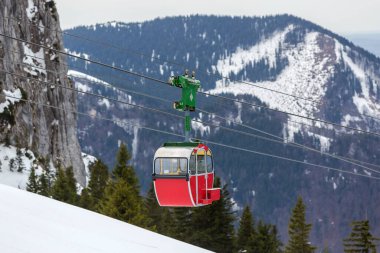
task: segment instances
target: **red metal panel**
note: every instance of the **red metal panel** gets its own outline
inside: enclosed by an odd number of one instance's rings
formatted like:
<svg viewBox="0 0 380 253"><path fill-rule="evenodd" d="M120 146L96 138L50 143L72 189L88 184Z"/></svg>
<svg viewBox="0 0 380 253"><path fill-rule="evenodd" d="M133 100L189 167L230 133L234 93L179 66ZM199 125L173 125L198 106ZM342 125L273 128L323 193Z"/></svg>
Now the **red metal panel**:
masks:
<svg viewBox="0 0 380 253"><path fill-rule="evenodd" d="M194 201L196 205L201 203L198 203L197 202L197 191L198 193L198 202L202 199L202 191L204 191L206 187L205 180L205 175L194 175L190 177L190 183L192 196ZM198 192L197 189L197 183L196 179L198 178Z"/></svg>
<svg viewBox="0 0 380 253"><path fill-rule="evenodd" d="M196 201L197 193L196 186L197 184L196 179L198 176L198 201L202 200L202 199L206 198L206 175L204 174L203 174L196 176L194 175L190 177L190 180L191 192L195 203L197 204ZM208 176L208 181L207 179L208 184L207 186L208 188L212 188L213 180L213 173L209 173ZM197 203L200 204L202 203Z"/></svg>
<svg viewBox="0 0 380 253"><path fill-rule="evenodd" d="M206 187L206 175L204 174L196 176L195 175L191 176L190 181L191 192L195 203L197 205L205 205L210 204L214 201L216 201L220 199L220 189L218 188L213 188L214 177L214 173L208 173L207 178L207 190ZM196 196L197 192L196 187L196 177L198 177L198 204L196 201Z"/></svg>
<svg viewBox="0 0 380 253"><path fill-rule="evenodd" d="M186 181L186 179L173 179L157 178L154 182L155 192L156 190L156 196L160 206L186 207L193 207L194 205L191 198L189 185L189 181Z"/></svg>
<svg viewBox="0 0 380 253"><path fill-rule="evenodd" d="M209 189L212 188L213 188L214 180L214 173L208 173L208 176L207 185Z"/></svg>

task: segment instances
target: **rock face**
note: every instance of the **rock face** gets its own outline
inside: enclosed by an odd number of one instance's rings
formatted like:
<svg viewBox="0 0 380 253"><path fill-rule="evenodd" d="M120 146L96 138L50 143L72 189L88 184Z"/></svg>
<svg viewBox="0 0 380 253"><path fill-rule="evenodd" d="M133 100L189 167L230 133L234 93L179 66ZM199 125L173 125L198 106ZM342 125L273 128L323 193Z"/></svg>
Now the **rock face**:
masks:
<svg viewBox="0 0 380 253"><path fill-rule="evenodd" d="M73 87L67 76L66 58L48 49L35 45L0 36L0 141L14 145L28 148L45 161L50 160L50 164L56 167L60 166L64 168L72 166L77 180L81 185L85 185L85 171L77 136L77 125L75 112L76 108L76 93L59 86ZM64 49L60 32L59 17L53 0L1 0L0 5L0 33L45 46L59 51ZM6 98L5 94L12 94L19 99Z"/></svg>

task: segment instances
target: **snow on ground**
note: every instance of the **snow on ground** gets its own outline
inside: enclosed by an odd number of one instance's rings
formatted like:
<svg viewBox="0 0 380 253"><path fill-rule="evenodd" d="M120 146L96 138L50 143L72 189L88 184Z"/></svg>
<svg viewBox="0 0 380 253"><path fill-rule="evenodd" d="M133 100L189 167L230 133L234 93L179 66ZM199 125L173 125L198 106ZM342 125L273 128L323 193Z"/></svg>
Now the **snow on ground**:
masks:
<svg viewBox="0 0 380 253"><path fill-rule="evenodd" d="M210 126L205 126L203 123L199 122L193 121L191 123L192 128L196 134L199 130L199 134L200 132L201 137L205 137L203 136L210 134Z"/></svg>
<svg viewBox="0 0 380 253"><path fill-rule="evenodd" d="M232 206L232 210L236 212L241 211L243 209L240 205L239 207L238 203L231 197Z"/></svg>
<svg viewBox="0 0 380 253"><path fill-rule="evenodd" d="M98 105L100 106L104 106L108 109L109 109L111 105L108 99L107 98L103 98L98 100Z"/></svg>
<svg viewBox="0 0 380 253"><path fill-rule="evenodd" d="M27 65L22 69L26 72L32 75L33 76L38 76L39 73L43 73L46 77L47 75L45 61L44 52L44 48L43 50L42 46L38 52L34 52L30 49L28 44L24 43L23 44L23 50L25 55L23 59L23 63Z"/></svg>
<svg viewBox="0 0 380 253"><path fill-rule="evenodd" d="M224 59L218 61L216 68L222 76L228 76L232 73L237 74L241 72L245 67L261 60L266 59L270 67L276 67L276 54L287 33L293 29L292 25L282 31L274 33L271 37L253 46L249 49L245 50L239 47L237 48L235 53L228 57ZM222 82L225 82L223 78Z"/></svg>
<svg viewBox="0 0 380 253"><path fill-rule="evenodd" d="M86 186L87 186L90 179L90 172L89 168L91 164L95 163L97 160L97 158L95 157L82 152L82 159L84 163L85 167L86 179Z"/></svg>
<svg viewBox="0 0 380 253"><path fill-rule="evenodd" d="M134 134L135 128L140 128L140 123L139 119L133 119L131 118L127 121L124 119L119 118L113 115L112 114L112 119L117 126L122 128L125 131L130 134Z"/></svg>
<svg viewBox="0 0 380 253"><path fill-rule="evenodd" d="M314 32L308 34L303 45L284 52L289 60L289 65L278 77L276 81L266 81L254 83L260 86L276 90L281 90L282 92L309 99L314 101L319 102L325 93L326 85L328 79L333 72L332 68L325 69L325 60L319 61L315 55L322 52L317 43L317 38L319 33ZM220 87L210 91L213 94L229 93L236 95L250 94L257 97L262 101L268 104L271 108L275 108L305 116L312 116L317 109L315 103L304 101L277 93L257 88L245 83L235 83L228 86ZM318 75L313 75L313 73L321 73ZM242 57L245 55L241 53Z"/></svg>
<svg viewBox="0 0 380 253"><path fill-rule="evenodd" d="M80 82L76 81L75 84L76 89L80 90L78 91L87 92L92 92L92 91L91 87L87 86L89 85L83 84ZM84 93L80 93L78 94L82 94Z"/></svg>
<svg viewBox="0 0 380 253"><path fill-rule="evenodd" d="M0 103L0 113L3 113L6 108L8 108L9 105L14 104L18 102L19 102L22 97L21 91L19 88L14 91L3 90L3 92L6 97L5 96L6 101L2 103Z"/></svg>
<svg viewBox="0 0 380 253"><path fill-rule="evenodd" d="M25 190L28 180L32 166L35 170L36 175L41 175L43 172L43 168L37 164L36 158L33 152L24 148L20 148L20 155L24 168L21 173L17 171L17 148L13 146L8 147L3 144L0 144L0 183ZM82 158L85 165L86 175L86 181L88 184L90 174L89 169L89 165L97 160L96 158L88 154L82 153ZM50 163L50 170L54 173L56 169L52 163ZM10 165L12 159L15 167L11 172ZM80 188L78 184L78 189L81 190L81 186Z"/></svg>
<svg viewBox="0 0 380 253"><path fill-rule="evenodd" d="M38 10L38 9L34 4L33 0L28 0L28 7L26 9L26 13L29 20L30 21L32 21L36 14L37 14Z"/></svg>
<svg viewBox="0 0 380 253"><path fill-rule="evenodd" d="M359 113L375 117L380 117L380 106L377 102L376 96L370 96L370 90L371 88L369 82L369 77L376 82L376 78L364 70L364 67L357 64L348 56L347 51L348 49L341 44L335 39L335 47L336 61L338 62L342 59L348 67L353 72L355 76L360 82L362 93L360 94L355 94L353 98L353 102L356 106ZM342 124L347 125L349 124L350 120L357 121L354 117L345 117L342 122ZM377 85L374 85L375 89L371 90L376 94L378 91Z"/></svg>
<svg viewBox="0 0 380 253"><path fill-rule="evenodd" d="M330 147L331 143L332 140L329 138L324 136L309 132L307 132L307 135L315 138L319 140L320 142L320 150L323 152L329 152Z"/></svg>
<svg viewBox="0 0 380 253"><path fill-rule="evenodd" d="M17 151L16 147L10 146L8 147L0 143L0 168L1 166L0 175L0 184L5 184L14 187L22 189L26 189L26 185L28 181L28 179L32 166L34 166L37 175L42 174L42 168L39 166L37 166L33 163L36 159L32 151L24 149L25 148L20 149L22 162L24 166L23 172L18 172L16 166L17 168ZM16 167L11 172L10 165L12 159Z"/></svg>
<svg viewBox="0 0 380 253"><path fill-rule="evenodd" d="M89 75L85 74L84 73L73 70L68 70L68 76L70 76L74 77L88 80L92 82L94 82L105 85L106 86L111 86L110 84L104 81Z"/></svg>
<svg viewBox="0 0 380 253"><path fill-rule="evenodd" d="M8 186L0 185L0 243L2 252L13 253L35 252L44 253L111 253L127 252L150 253L163 253L178 252L185 253L210 252L205 250L143 229L87 210L66 204L49 198L13 188Z"/></svg>
<svg viewBox="0 0 380 253"><path fill-rule="evenodd" d="M334 72L334 67L325 65L331 59L327 58L321 59L316 56L322 52L319 46L317 40L320 34L316 32L310 32L305 37L305 41L296 47L288 47L281 53L288 59L289 64L279 75L275 81L269 81L257 82L254 84L260 86L312 100L314 102L302 100L266 90L261 89L245 83L237 83L228 84L221 80L218 81L216 88L209 92L213 94L223 94L228 93L236 96L248 94L258 98L272 108L304 116L312 117L318 110L316 104L322 100L326 90L326 84L328 80ZM265 58L272 64L273 58L273 52L276 52L278 46L283 39L285 35L292 27L288 27L284 32L275 34L268 39L259 43L256 49L242 50L238 48L236 53L226 59L220 60L217 65L217 69L221 74L238 73L244 70L244 66L249 63ZM284 134L289 141L293 141L294 133L299 132L302 126L299 124L290 124L290 121L294 121L308 124L312 123L306 120L289 116L285 134ZM317 76L313 73L319 73Z"/></svg>
<svg viewBox="0 0 380 253"><path fill-rule="evenodd" d="M139 144L138 140L139 140L138 136L138 132L139 128L138 127L134 127L133 132L132 149L132 159L135 160L137 159L138 151L138 144Z"/></svg>

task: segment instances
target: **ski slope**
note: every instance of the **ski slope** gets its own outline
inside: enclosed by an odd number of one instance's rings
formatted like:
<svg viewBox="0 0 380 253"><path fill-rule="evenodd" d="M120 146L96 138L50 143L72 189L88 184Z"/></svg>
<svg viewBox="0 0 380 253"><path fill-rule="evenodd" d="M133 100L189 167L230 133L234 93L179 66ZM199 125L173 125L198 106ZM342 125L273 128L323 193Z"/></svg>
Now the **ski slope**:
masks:
<svg viewBox="0 0 380 253"><path fill-rule="evenodd" d="M184 253L211 252L206 250L181 242L111 218L83 209L15 188L0 184L0 252L9 253L24 253L28 252L49 253L114 253L123 252L140 253L151 252L160 253L179 252Z"/></svg>

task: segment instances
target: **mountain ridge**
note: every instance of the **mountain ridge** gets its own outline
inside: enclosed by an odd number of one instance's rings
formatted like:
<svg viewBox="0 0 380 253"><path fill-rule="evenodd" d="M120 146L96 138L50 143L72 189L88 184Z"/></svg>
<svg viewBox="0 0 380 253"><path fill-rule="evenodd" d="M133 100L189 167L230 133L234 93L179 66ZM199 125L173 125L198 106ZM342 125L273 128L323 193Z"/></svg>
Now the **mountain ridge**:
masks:
<svg viewBox="0 0 380 253"><path fill-rule="evenodd" d="M275 102L279 101L276 95L257 90L249 91L248 85L239 80L275 85L289 68L298 71L300 78L296 80L304 86L296 86L286 81L281 91L298 93L315 86L316 97L321 98L321 105L311 107L307 115L341 124L348 114L351 118L346 125L374 131L379 131L379 122L359 116L358 106L354 104L356 97L379 106L379 59L362 49L349 46L347 39L340 42L316 25L286 15L264 18L190 17L162 19L126 27L98 26L94 29L81 27L67 32L101 41L107 40L122 48L132 48L149 56L123 52L115 48L107 48L103 51L86 41L81 43L65 35L66 46L69 51L80 53L109 64L156 78L166 80L170 75L183 73L183 64L194 70L205 91L214 90L221 79L217 68L220 61L230 70L247 59L254 59L235 72L226 72L232 80L239 81L224 88L235 88L224 96L274 108L283 106L273 106L268 98L270 94ZM375 179L366 179L326 170L318 170L310 166L291 163L212 146L215 157L216 174L229 184L234 199L240 208L247 204L252 205L255 216L278 225L282 241L288 240L286 230L291 208L299 194L303 197L307 206L307 216L314 225L311 242L321 245L328 239L334 251L342 251L341 239L347 236L350 220L362 218L366 208L375 229L379 221L378 212L379 197L375 194L379 189ZM380 153L376 143L377 139L364 134L341 130L327 125L297 119L302 123L310 124L310 127L293 126L295 119L282 114L235 103L200 96L198 100L199 108L232 120L227 122L203 113L195 113L191 118L206 121L240 130L249 131L232 122L240 122L280 137L330 153L376 164L380 162ZM112 166L112 158L109 154L123 140L135 154L134 164L144 191L150 186L151 158L154 150L166 141L179 141L174 137L150 133L146 130L99 122L94 119L90 122L79 119L80 141L87 153L96 154ZM363 169L323 155L288 146L286 142L274 144L262 140L237 136L218 128L193 123L193 135L213 141L322 165L345 169L353 173L366 173ZM169 117L123 106L111 102L109 107L93 98L80 96L79 110L133 122L179 133L183 131L183 123ZM84 64L78 61L70 61L71 69L84 72L115 86L154 95L173 101L178 100L179 90L102 69L90 64ZM123 99L167 111L172 105L128 93L119 94L96 86L92 90L108 96ZM287 29L295 21L293 28L279 36L281 44L263 50L257 46ZM303 102L282 98L292 110L294 106L303 109ZM310 63L313 68L305 68L300 59ZM364 76L358 72L351 66L359 66ZM181 62L180 66L171 65L170 61ZM95 134L103 143L90 137ZM234 95L238 88L243 91ZM290 73L289 78L298 76ZM101 131L105 126L108 131Z"/></svg>
<svg viewBox="0 0 380 253"><path fill-rule="evenodd" d="M181 15L166 17L161 17L148 20L140 22L127 22L115 20L110 21L106 22L89 25L80 25L72 27L65 29L65 31L75 30L79 28L83 28L96 29L97 26L107 26L107 25L115 27L121 25L121 27L127 27L133 25L139 26L145 23L154 22L159 21L165 19L188 18L197 17L201 17L208 18L206 17L227 18L242 18L240 19L249 18L260 18L285 17L289 17L297 21L304 22L311 27L317 28L315 30L320 30L324 33L333 37L337 38L339 42L349 45L351 47L356 49L362 53L364 52L369 55L372 55L371 58L376 57L380 64L380 56L378 56L363 47L359 46L349 39L345 38L350 36L341 35L323 27L306 19L290 14L269 15L257 16L240 16L218 15L200 15L194 14L196 15L187 15L185 16Z"/></svg>

